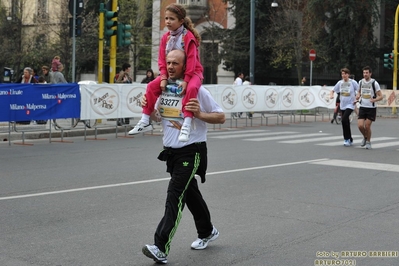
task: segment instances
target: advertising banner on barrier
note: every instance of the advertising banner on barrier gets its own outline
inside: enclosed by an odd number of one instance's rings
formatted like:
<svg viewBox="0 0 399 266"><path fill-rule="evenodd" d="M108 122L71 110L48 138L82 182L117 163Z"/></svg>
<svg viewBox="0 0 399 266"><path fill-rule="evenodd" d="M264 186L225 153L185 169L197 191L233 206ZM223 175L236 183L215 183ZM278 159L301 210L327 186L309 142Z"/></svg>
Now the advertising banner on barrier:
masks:
<svg viewBox="0 0 399 266"><path fill-rule="evenodd" d="M46 120L50 119L79 117L80 113L80 100L79 85L74 83L72 84L0 84L0 121L3 122L41 120Z"/></svg>
<svg viewBox="0 0 399 266"><path fill-rule="evenodd" d="M82 107L80 117L82 119L108 119L128 117L141 117L142 111L141 103L140 102L143 95L145 94L146 84L134 84L81 84Z"/></svg>
<svg viewBox="0 0 399 266"><path fill-rule="evenodd" d="M252 86L238 85L203 85L212 95L217 103L222 107L225 112L260 112L281 111L304 110L310 110L318 107L331 109L335 109L335 100L336 94L334 94L334 99L330 99L330 93L333 88L332 86L264 86L258 85ZM141 117L142 109L140 103L142 96L145 94L146 84L132 83L134 84L81 84L81 89L82 103L80 119L100 119L105 118L109 119L129 117ZM385 98L377 104L381 107L390 107L397 106L399 101L399 92L388 90L381 90Z"/></svg>

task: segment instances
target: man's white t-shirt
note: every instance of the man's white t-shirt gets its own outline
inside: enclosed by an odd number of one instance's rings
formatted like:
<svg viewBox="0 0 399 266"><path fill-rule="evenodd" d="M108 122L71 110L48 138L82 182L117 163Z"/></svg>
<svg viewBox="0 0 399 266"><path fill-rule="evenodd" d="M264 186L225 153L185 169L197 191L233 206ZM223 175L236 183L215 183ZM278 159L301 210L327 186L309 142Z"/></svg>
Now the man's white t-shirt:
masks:
<svg viewBox="0 0 399 266"><path fill-rule="evenodd" d="M375 98L376 96L377 91L381 91L380 86L378 82L371 78L368 82L364 79L363 79L359 81L359 83L361 96L360 107L371 108L376 108L378 104L370 102L370 99ZM372 84L374 80L375 94L374 91L373 86Z"/></svg>
<svg viewBox="0 0 399 266"><path fill-rule="evenodd" d="M197 142L203 142L207 140L207 123L199 119L194 117L193 119L193 123L191 126L191 130L189 140L188 142L182 142L178 141L178 137L181 131L174 125L177 121L170 121L167 119L163 118L162 121L163 130L164 134L163 139L163 145L166 147L176 148L180 148ZM223 113L223 109L217 104L208 90L201 86L198 92L197 98L199 102L201 112L212 113Z"/></svg>
<svg viewBox="0 0 399 266"><path fill-rule="evenodd" d="M335 85L333 89L335 93L340 93L340 108L341 110L350 109L354 110L355 108L354 103L356 98L356 94L359 88L359 86L357 82L351 79L349 79L347 83L343 80L338 81L336 85Z"/></svg>

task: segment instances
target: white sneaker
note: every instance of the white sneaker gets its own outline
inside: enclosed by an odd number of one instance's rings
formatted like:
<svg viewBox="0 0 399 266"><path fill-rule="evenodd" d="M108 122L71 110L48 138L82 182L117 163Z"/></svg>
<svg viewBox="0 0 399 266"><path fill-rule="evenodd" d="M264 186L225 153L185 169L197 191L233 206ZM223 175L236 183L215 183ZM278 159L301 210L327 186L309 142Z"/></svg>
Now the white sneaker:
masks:
<svg viewBox="0 0 399 266"><path fill-rule="evenodd" d="M366 145L366 138L363 138L363 139L360 146L363 147Z"/></svg>
<svg viewBox="0 0 399 266"><path fill-rule="evenodd" d="M146 132L148 131L152 131L153 129L153 128L152 124L146 124L141 121L139 121L133 129L128 132L129 135L133 135Z"/></svg>
<svg viewBox="0 0 399 266"><path fill-rule="evenodd" d="M178 139L181 142L187 142L189 140L191 128L190 127L183 124L183 126L181 128L180 133Z"/></svg>
<svg viewBox="0 0 399 266"><path fill-rule="evenodd" d="M366 142L365 146L367 146L364 148L368 149L372 149L371 144L370 142Z"/></svg>
<svg viewBox="0 0 399 266"><path fill-rule="evenodd" d="M143 254L148 257L154 260L156 263L165 264L167 263L167 258L166 260L167 255L163 252L155 245L145 245L142 249Z"/></svg>
<svg viewBox="0 0 399 266"><path fill-rule="evenodd" d="M213 241L217 239L219 235L219 232L214 226L212 232L208 237L204 238L199 238L192 243L191 246L192 249L201 250L206 248L209 243L209 242Z"/></svg>
<svg viewBox="0 0 399 266"><path fill-rule="evenodd" d="M351 140L349 139L344 141L344 146L347 147L351 146L352 144Z"/></svg>

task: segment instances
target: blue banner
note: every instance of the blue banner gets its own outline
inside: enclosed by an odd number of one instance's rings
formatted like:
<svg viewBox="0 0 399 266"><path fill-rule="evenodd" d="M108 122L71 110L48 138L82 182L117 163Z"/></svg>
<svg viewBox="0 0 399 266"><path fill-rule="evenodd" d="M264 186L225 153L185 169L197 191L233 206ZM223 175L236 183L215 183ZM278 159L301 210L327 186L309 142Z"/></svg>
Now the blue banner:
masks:
<svg viewBox="0 0 399 266"><path fill-rule="evenodd" d="M75 83L63 84L17 84L0 84L0 122L26 121L37 120L45 120L61 118L80 118L80 96L79 85Z"/></svg>

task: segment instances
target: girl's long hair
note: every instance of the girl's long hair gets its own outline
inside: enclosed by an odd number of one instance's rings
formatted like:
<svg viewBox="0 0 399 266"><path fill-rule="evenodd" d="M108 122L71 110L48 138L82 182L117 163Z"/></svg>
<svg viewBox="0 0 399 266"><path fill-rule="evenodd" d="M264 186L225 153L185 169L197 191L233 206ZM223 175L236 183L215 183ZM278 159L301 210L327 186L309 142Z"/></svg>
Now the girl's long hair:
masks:
<svg viewBox="0 0 399 266"><path fill-rule="evenodd" d="M184 20L183 26L192 32L198 42L199 45L201 41L201 37L198 32L194 27L194 25L189 17L186 16L186 12L185 8L181 5L173 3L173 4L168 5L165 10L168 11L172 12L176 15L179 20L181 19L185 19Z"/></svg>

